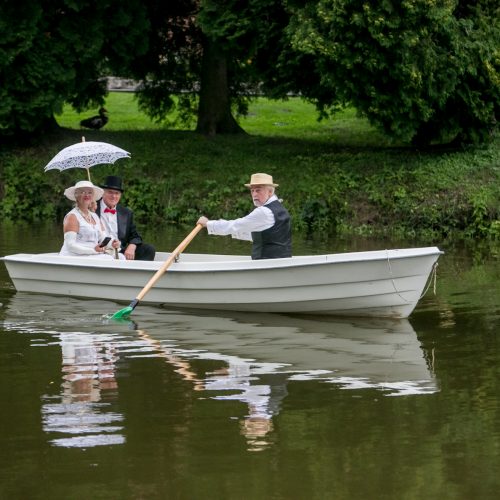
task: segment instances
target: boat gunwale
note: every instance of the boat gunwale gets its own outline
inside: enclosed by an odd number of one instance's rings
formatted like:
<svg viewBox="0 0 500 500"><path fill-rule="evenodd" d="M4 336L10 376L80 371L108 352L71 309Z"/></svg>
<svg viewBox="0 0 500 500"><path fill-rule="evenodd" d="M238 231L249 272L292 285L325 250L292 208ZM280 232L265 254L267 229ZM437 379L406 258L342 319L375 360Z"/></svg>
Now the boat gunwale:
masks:
<svg viewBox="0 0 500 500"><path fill-rule="evenodd" d="M328 265L335 265L355 263L373 263L381 261L386 261L442 255L444 252L437 247L415 247L417 248L394 249L311 255L300 255L289 258L253 260L249 259L235 260L215 260L176 262L169 268L169 272L190 272L188 273L267 271L297 269ZM20 253L0 257L5 263L9 262L35 265L60 266L82 269L100 269L112 271L120 271L124 270L138 272L156 272L164 261L124 261L89 259L85 257L61 256L56 252L38 254L28 253ZM57 260L33 260L37 255ZM398 254L394 252L419 250L413 254ZM224 254L186 254L190 255L216 255L224 256ZM222 264L226 266L230 264L236 264L236 267L218 267ZM329 257L345 256L339 260L329 259ZM370 258L366 258L368 254L381 254ZM228 255L228 257L243 257L238 255ZM312 261L304 261L309 258L315 259ZM344 258L348 256L358 258ZM176 265L182 266L180 270Z"/></svg>

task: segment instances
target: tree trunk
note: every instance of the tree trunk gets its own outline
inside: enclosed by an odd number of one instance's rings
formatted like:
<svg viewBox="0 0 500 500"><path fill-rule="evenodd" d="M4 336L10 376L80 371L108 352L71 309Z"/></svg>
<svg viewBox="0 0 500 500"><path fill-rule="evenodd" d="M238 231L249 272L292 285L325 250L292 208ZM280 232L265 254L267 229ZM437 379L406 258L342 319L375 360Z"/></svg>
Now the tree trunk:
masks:
<svg viewBox="0 0 500 500"><path fill-rule="evenodd" d="M225 54L217 43L207 39L204 46L199 97L198 118L196 132L209 136L214 136L217 134L226 134L245 133L235 120L231 113L231 103L229 92L227 65L227 60Z"/></svg>

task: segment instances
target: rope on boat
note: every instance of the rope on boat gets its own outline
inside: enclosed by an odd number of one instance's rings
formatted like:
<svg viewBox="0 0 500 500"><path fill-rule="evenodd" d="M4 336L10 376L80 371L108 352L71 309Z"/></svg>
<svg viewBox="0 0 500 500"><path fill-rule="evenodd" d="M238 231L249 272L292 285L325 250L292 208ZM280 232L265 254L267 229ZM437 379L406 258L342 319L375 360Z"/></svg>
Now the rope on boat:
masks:
<svg viewBox="0 0 500 500"><path fill-rule="evenodd" d="M424 290L418 300L419 300L426 294L430 287L431 283L433 284L433 291L435 296L436 294L437 276L437 272L438 262L436 261L433 266L431 272L430 276L427 282ZM392 269L389 256L388 250L386 249L387 260L392 283L396 293L401 299L407 303L410 303L410 301L406 300L399 292L396 287L393 277Z"/></svg>
<svg viewBox="0 0 500 500"><path fill-rule="evenodd" d="M389 251L386 249L387 260L389 269L389 272L391 277L391 281L394 289L397 295L405 302L409 304L411 303L411 302L404 298L397 289L394 280L393 275L392 268L389 255Z"/></svg>
<svg viewBox="0 0 500 500"><path fill-rule="evenodd" d="M436 261L433 265L431 272L423 292L418 300L420 300L428 291L432 282L433 285L433 292L436 296L437 280L437 272L438 262ZM395 291L398 296L406 303L410 303L410 301L406 300L399 292L396 287L393 276L391 264L389 255L389 251L386 249L387 260L392 283Z"/></svg>
<svg viewBox="0 0 500 500"><path fill-rule="evenodd" d="M419 300L426 294L430 287L431 283L433 283L433 292L435 296L436 294L437 282L437 272L438 262L435 262L431 271L431 274L426 286L424 290L419 299Z"/></svg>

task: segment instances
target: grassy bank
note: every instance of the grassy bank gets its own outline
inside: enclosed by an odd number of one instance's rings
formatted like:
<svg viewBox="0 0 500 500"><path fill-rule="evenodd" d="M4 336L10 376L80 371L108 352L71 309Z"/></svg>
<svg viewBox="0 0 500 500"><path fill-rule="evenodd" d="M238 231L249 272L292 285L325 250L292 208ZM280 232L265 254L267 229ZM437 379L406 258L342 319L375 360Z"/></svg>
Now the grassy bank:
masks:
<svg viewBox="0 0 500 500"><path fill-rule="evenodd" d="M60 219L69 207L62 194L63 189L86 176L85 170L52 171L44 173L43 168L59 150L82 139L110 142L131 152L131 159L120 160L114 165L102 165L91 168L92 180L97 184L108 174L122 175L126 180L125 202L134 208L140 222L165 222L192 225L201 213L211 217L233 218L245 214L251 207L247 191L243 186L253 172L269 172L280 185L278 193L292 213L295 229L300 231L347 232L362 234L392 234L430 238L457 235L466 237L496 239L500 238L500 139L485 147L461 151L440 149L419 150L390 143L350 109L334 119L317 123L314 107L296 99L275 103L260 99L251 106L249 116L241 121L248 136L204 138L189 131L165 127L153 123L138 111L132 93L111 93L106 104L110 119L104 130L98 131L80 131L78 121L92 113L77 115L68 108L58 119L63 129L55 135L47 136L39 144L21 148L3 147L1 152L0 191L1 218L18 220Z"/></svg>

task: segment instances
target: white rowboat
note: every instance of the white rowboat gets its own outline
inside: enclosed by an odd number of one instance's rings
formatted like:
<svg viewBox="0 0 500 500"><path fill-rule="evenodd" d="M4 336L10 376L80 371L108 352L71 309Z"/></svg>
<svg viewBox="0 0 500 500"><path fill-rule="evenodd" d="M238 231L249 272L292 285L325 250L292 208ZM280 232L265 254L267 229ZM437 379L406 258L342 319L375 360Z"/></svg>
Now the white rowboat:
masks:
<svg viewBox="0 0 500 500"><path fill-rule="evenodd" d="M411 314L421 296L439 257L443 253L436 247L427 247L319 255L301 256L279 259L253 260L246 256L184 253L155 284L141 302L166 305L178 308L287 313L406 318ZM17 291L69 296L110 299L118 301L129 301L137 295L170 254L157 253L155 262L128 261L62 256L55 253L40 254L16 254L3 257L10 277Z"/></svg>

